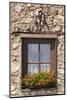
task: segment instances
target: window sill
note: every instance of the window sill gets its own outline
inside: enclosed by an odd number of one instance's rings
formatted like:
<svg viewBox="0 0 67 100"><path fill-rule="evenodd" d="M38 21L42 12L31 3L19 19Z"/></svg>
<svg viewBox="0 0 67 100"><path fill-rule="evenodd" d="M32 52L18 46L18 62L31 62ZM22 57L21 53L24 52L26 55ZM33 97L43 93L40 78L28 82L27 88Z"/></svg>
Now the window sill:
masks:
<svg viewBox="0 0 67 100"><path fill-rule="evenodd" d="M22 87L23 92L24 91L37 90L42 89L46 89L57 88L56 84L49 86L40 86L28 87Z"/></svg>
<svg viewBox="0 0 67 100"><path fill-rule="evenodd" d="M40 91L45 90L43 91L51 90L49 91L56 90L57 90L57 87L53 87L49 88L38 88L40 89L34 88L33 89L27 88L23 89L22 87L22 92L29 92L36 91Z"/></svg>

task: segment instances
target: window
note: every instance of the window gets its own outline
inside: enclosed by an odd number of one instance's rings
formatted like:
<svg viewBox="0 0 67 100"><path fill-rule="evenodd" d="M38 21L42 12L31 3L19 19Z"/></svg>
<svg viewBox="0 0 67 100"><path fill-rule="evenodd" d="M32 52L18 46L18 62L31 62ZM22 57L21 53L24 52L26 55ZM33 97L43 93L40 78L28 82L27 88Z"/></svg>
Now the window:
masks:
<svg viewBox="0 0 67 100"><path fill-rule="evenodd" d="M30 74L39 72L44 71L49 71L50 69L50 44L34 44L30 43L29 45L28 43L28 73L32 73Z"/></svg>
<svg viewBox="0 0 67 100"><path fill-rule="evenodd" d="M33 39L29 38L25 38L23 39L22 40L22 73L23 77L26 73L34 74L33 73L45 72L45 71L49 72L53 70L54 71L56 72L56 41L55 43L56 39L52 38L54 39L49 38L49 39L44 38L46 39L42 38L31 38Z"/></svg>

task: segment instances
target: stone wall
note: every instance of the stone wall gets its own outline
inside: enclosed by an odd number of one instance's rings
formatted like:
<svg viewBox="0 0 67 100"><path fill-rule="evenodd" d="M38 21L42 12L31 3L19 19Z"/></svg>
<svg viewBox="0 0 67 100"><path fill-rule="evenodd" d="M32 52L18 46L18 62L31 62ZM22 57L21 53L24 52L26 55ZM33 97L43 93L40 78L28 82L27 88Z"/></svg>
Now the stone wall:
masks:
<svg viewBox="0 0 67 100"><path fill-rule="evenodd" d="M11 80L10 85L11 89L10 87L10 95L11 97L18 96L33 96L37 94L38 95L43 95L60 94L64 94L64 6L62 5L53 5L39 4L17 3L10 3L10 26L11 42L11 48L10 46L11 52L10 51L11 55L11 67L10 76ZM22 91L21 88L21 40L20 35L21 37L22 32L36 32L34 33L38 32L51 34L55 32L55 34L58 34L57 51L57 89L50 89L48 90L42 89L38 91L29 91L29 89L26 93L26 91ZM41 13L41 17L38 18L40 19L37 19L39 15L39 11L43 12Z"/></svg>

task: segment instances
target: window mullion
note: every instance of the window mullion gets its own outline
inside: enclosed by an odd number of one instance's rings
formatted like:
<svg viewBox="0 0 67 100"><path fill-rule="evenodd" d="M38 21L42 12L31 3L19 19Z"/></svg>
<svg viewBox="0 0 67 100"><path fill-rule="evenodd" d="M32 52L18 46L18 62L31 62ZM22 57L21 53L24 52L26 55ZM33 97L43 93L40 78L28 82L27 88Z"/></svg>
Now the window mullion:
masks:
<svg viewBox="0 0 67 100"><path fill-rule="evenodd" d="M40 71L40 42L39 44L39 73Z"/></svg>

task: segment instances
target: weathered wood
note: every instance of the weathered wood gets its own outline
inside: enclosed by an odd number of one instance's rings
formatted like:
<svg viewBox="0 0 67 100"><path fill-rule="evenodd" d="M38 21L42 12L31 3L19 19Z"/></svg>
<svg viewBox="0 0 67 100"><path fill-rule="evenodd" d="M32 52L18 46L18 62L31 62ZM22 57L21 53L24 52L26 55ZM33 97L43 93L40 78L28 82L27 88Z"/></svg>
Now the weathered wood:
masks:
<svg viewBox="0 0 67 100"><path fill-rule="evenodd" d="M28 62L28 64L50 64L50 62Z"/></svg>

